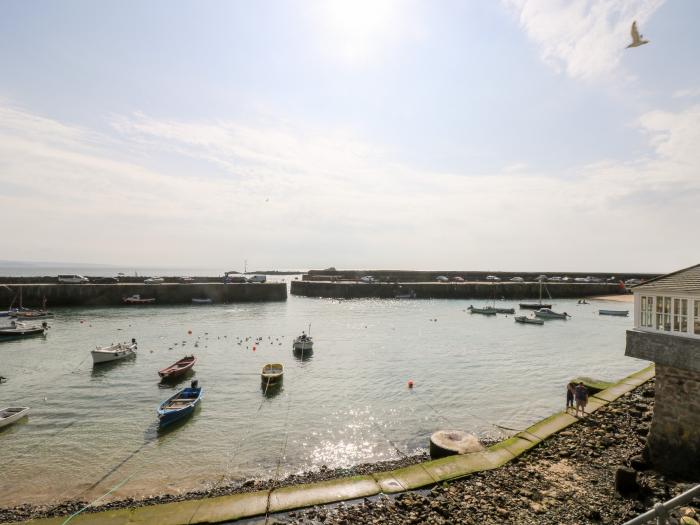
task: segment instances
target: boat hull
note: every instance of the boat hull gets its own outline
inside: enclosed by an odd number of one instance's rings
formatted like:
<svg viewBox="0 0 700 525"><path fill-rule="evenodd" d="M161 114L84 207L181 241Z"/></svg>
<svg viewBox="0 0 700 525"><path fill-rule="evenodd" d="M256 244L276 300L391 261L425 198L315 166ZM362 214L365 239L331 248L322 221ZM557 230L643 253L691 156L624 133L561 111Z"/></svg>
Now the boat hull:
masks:
<svg viewBox="0 0 700 525"><path fill-rule="evenodd" d="M169 398L160 405L157 411L159 420L158 424L160 429L166 428L172 424L190 417L196 408L200 404L203 394L203 388L194 389L190 388L185 388ZM170 402L176 399L180 396L189 392L196 393L196 397L191 398L190 402L180 408L176 409L169 409L165 408Z"/></svg>
<svg viewBox="0 0 700 525"><path fill-rule="evenodd" d="M178 361L169 367L163 369L158 372L159 375L164 381L178 378L184 375L193 368L197 359L192 356L189 358L185 358Z"/></svg>
<svg viewBox="0 0 700 525"><path fill-rule="evenodd" d="M116 361L135 356L136 344L132 344L130 345L123 345L117 350L113 350L99 349L91 351L92 358L94 364L98 364Z"/></svg>
<svg viewBox="0 0 700 525"><path fill-rule="evenodd" d="M624 310L625 311L609 310L600 310L598 311L599 315L618 316L628 316L629 312L630 311Z"/></svg>
<svg viewBox="0 0 700 525"><path fill-rule="evenodd" d="M519 306L520 309L524 309L537 310L541 308L551 308L552 304L530 303L520 303Z"/></svg>
<svg viewBox="0 0 700 525"><path fill-rule="evenodd" d="M299 351L312 350L313 348L313 341L301 341L295 340L293 344L293 349Z"/></svg>
<svg viewBox="0 0 700 525"><path fill-rule="evenodd" d="M24 328L4 328L0 329L0 341L4 340L8 340L43 335L45 334L45 328L41 327L28 327Z"/></svg>
<svg viewBox="0 0 700 525"><path fill-rule="evenodd" d="M523 324L544 325L544 321L541 319L536 319L530 318L523 316L518 316L516 317L515 318L515 322Z"/></svg>
<svg viewBox="0 0 700 525"><path fill-rule="evenodd" d="M0 428L12 425L13 424L25 417L29 414L30 408L28 407L8 407L0 411Z"/></svg>

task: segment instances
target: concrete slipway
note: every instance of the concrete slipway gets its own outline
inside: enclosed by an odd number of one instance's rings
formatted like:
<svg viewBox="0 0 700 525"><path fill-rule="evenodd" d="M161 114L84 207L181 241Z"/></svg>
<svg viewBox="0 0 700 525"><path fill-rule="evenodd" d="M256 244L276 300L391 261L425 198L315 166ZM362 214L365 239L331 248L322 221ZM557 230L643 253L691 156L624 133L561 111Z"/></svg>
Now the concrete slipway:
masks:
<svg viewBox="0 0 700 525"><path fill-rule="evenodd" d="M395 470L313 483L288 486L276 489L155 505L80 514L69 520L67 516L32 520L18 523L38 525L123 525L142 524L179 525L205 523L215 523L343 501L372 496L382 493L396 493L428 486L466 476L475 472L498 468L537 445L545 439L577 422L577 418L565 412L560 412L545 419L506 440L496 444L481 452L429 461ZM588 412L594 412L654 377L655 371L652 365L589 397Z"/></svg>

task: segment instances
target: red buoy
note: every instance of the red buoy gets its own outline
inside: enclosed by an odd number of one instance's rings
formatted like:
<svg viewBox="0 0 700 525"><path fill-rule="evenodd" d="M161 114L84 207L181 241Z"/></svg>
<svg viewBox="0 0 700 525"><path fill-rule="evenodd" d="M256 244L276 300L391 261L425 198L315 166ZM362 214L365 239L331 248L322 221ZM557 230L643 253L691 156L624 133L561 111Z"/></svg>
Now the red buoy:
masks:
<svg viewBox="0 0 700 525"><path fill-rule="evenodd" d="M253 346L252 349L255 353L256 350L256 346Z"/></svg>
<svg viewBox="0 0 700 525"><path fill-rule="evenodd" d="M412 389L414 385L414 384L413 380L409 379L407 384L409 389Z"/></svg>

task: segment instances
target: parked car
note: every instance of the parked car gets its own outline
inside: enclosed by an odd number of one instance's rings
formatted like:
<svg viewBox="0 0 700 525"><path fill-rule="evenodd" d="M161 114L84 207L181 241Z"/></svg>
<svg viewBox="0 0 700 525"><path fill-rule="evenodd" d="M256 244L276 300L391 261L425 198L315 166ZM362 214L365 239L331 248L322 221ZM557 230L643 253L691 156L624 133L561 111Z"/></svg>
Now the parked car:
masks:
<svg viewBox="0 0 700 525"><path fill-rule="evenodd" d="M636 285L641 284L642 281L639 279L632 278L627 280L623 283L627 286L632 286Z"/></svg>
<svg viewBox="0 0 700 525"><path fill-rule="evenodd" d="M524 282L524 279L522 277L516 276L510 279L511 282Z"/></svg>
<svg viewBox="0 0 700 525"><path fill-rule="evenodd" d="M460 276L456 276L452 278L452 281L457 282L464 282L464 278L463 278Z"/></svg>
<svg viewBox="0 0 700 525"><path fill-rule="evenodd" d="M183 276L178 279L182 282L193 282L195 278L187 276Z"/></svg>
<svg viewBox="0 0 700 525"><path fill-rule="evenodd" d="M548 281L551 282L558 282L562 281L562 278L558 276L555 276L548 278Z"/></svg>
<svg viewBox="0 0 700 525"><path fill-rule="evenodd" d="M540 275L534 280L539 281L545 281L547 280L547 276L543 274L541 275Z"/></svg>
<svg viewBox="0 0 700 525"><path fill-rule="evenodd" d="M247 280L247 282L252 283L265 283L266 281L266 275L251 275Z"/></svg>
<svg viewBox="0 0 700 525"><path fill-rule="evenodd" d="M88 278L80 275L74 274L66 274L62 275L57 275L57 279L59 283L76 284L88 283L90 282Z"/></svg>
<svg viewBox="0 0 700 525"><path fill-rule="evenodd" d="M493 275L490 275L486 277L486 280L493 281L498 281L502 280L498 277Z"/></svg>
<svg viewBox="0 0 700 525"><path fill-rule="evenodd" d="M369 276L364 276L359 279L359 280L361 283L370 284L376 282L376 279L372 276L371 276L367 275Z"/></svg>
<svg viewBox="0 0 700 525"><path fill-rule="evenodd" d="M436 281L441 282L447 282L450 280L445 276L440 275L435 278Z"/></svg>
<svg viewBox="0 0 700 525"><path fill-rule="evenodd" d="M93 278L92 282L98 284L115 284L119 283L119 279L115 277L96 277L98 278Z"/></svg>
<svg viewBox="0 0 700 525"><path fill-rule="evenodd" d="M151 277L144 280L144 284L160 284L164 282L164 278L160 277Z"/></svg>
<svg viewBox="0 0 700 525"><path fill-rule="evenodd" d="M224 283L246 283L248 282L244 275L226 275L224 279Z"/></svg>

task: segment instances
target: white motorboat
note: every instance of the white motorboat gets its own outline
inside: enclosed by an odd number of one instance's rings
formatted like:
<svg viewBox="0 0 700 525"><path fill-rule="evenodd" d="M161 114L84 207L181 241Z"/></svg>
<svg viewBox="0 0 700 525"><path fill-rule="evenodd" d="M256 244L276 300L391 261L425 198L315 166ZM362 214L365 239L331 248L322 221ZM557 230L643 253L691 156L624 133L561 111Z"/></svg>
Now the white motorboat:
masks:
<svg viewBox="0 0 700 525"><path fill-rule="evenodd" d="M9 407L4 409L0 410L0 427L8 426L27 416L30 410L30 407Z"/></svg>
<svg viewBox="0 0 700 525"><path fill-rule="evenodd" d="M599 315L620 316L628 316L629 312L628 310L608 310L602 309L598 311Z"/></svg>
<svg viewBox="0 0 700 525"><path fill-rule="evenodd" d="M539 318L546 319L566 319L571 316L565 312L560 313L554 311L549 308L541 308L533 313Z"/></svg>
<svg viewBox="0 0 700 525"><path fill-rule="evenodd" d="M469 310L471 314L475 313L485 315L494 315L498 312L495 308L488 306L487 306L483 308L474 307L471 305L466 309Z"/></svg>
<svg viewBox="0 0 700 525"><path fill-rule="evenodd" d="M123 359L134 356L137 348L136 340L132 339L131 343L126 342L113 344L105 347L98 347L94 350L91 351L94 365Z"/></svg>
<svg viewBox="0 0 700 525"><path fill-rule="evenodd" d="M528 324L543 325L545 321L541 319L524 316L517 316L514 318L516 323Z"/></svg>
<svg viewBox="0 0 700 525"><path fill-rule="evenodd" d="M293 345L293 349L299 351L309 350L313 349L313 340L311 336L305 334L303 331L301 335L294 339Z"/></svg>

